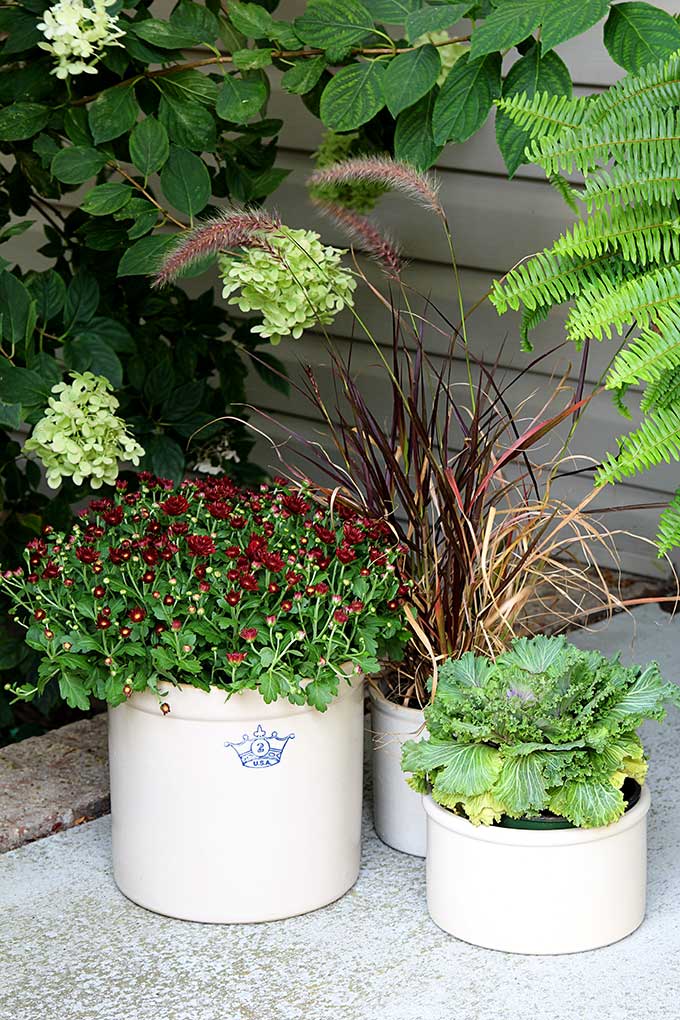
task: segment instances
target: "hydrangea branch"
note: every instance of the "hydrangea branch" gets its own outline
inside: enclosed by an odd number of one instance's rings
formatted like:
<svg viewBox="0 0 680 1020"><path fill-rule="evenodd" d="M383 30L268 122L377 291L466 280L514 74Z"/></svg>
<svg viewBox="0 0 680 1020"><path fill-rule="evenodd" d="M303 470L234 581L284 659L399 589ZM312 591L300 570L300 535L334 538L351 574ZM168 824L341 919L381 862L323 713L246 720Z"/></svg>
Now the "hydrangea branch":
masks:
<svg viewBox="0 0 680 1020"><path fill-rule="evenodd" d="M166 221L171 222L182 230L186 230L187 226L175 217L157 201L149 191L139 183L118 164L114 164L114 169L142 195L158 209Z"/></svg>
<svg viewBox="0 0 680 1020"><path fill-rule="evenodd" d="M223 54L180 63L176 63L146 71L145 78L157 78L175 74L179 72L198 68L233 63L233 54ZM418 45L413 45L402 47L360 47L352 50L351 55L355 57L367 57L396 56L417 49ZM318 56L325 56L327 52L319 48L307 48L298 50L271 50L272 60L290 60L311 59ZM436 47L444 47L457 43L470 41L470 35L463 35L431 43ZM71 105L76 106L86 105L95 100L101 93L97 92L75 100ZM121 86L129 85L133 78L119 82Z"/></svg>

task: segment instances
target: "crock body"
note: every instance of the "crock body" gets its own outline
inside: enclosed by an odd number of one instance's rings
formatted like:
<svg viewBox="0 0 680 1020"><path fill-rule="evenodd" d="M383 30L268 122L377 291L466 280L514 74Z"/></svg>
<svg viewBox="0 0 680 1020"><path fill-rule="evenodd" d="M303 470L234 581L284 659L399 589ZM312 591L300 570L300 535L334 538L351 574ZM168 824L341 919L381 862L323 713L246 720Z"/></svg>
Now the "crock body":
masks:
<svg viewBox="0 0 680 1020"><path fill-rule="evenodd" d="M467 942L501 951L531 954L558 954L590 950L618 941L636 929L644 919L646 894L646 834L650 795L644 786L639 802L614 824L596 829L520 830L494 826L477 826L436 804L431 797L423 797L427 818L427 899L431 917L440 928Z"/></svg>
<svg viewBox="0 0 680 1020"><path fill-rule="evenodd" d="M363 681L359 678L341 685L339 695L324 713L279 700L267 706L256 691L244 691L226 700L224 691L169 686L162 699L171 707L167 716L160 712L158 698L151 692L138 693L109 713L109 733L114 877L122 892L143 907L178 918L214 923L270 921L314 910L342 896L354 883L359 871L362 791Z"/></svg>
<svg viewBox="0 0 680 1020"><path fill-rule="evenodd" d="M407 740L417 739L425 734L423 710L404 707L389 701L374 687L369 687L371 707L373 795L373 815L376 832L382 841L393 848L412 855L424 857L426 852L426 819L421 796L410 788L401 769L402 746Z"/></svg>

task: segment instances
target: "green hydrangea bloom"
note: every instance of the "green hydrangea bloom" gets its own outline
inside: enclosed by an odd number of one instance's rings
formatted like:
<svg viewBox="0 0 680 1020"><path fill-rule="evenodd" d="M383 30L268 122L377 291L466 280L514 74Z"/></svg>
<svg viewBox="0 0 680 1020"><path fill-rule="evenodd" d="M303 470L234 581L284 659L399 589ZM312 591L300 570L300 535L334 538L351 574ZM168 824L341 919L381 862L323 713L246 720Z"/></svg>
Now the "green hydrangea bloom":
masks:
<svg viewBox="0 0 680 1020"><path fill-rule="evenodd" d="M58 488L63 478L71 477L78 486L88 479L92 488L100 488L104 483L113 484L118 476L119 462L130 461L136 466L145 452L127 431L126 423L114 413L120 404L112 394L109 381L90 372L80 373L72 372L73 383L59 383L51 389L56 396L50 398L43 418L35 425L32 435L24 444L24 451L35 453L46 469L47 484L52 488Z"/></svg>
<svg viewBox="0 0 680 1020"><path fill-rule="evenodd" d="M438 50L441 63L441 70L437 80L437 85L441 86L445 81L454 65L463 54L469 51L469 45L465 43L452 43L448 45L438 45L444 43L449 37L447 30L439 30L424 35L415 40L414 45L419 46L431 43L438 46Z"/></svg>
<svg viewBox="0 0 680 1020"><path fill-rule="evenodd" d="M247 248L236 254L226 254L219 257L220 272L224 283L223 296L244 312L260 312L264 321L251 329L275 345L285 336L300 338L305 330L320 324L330 324L345 306L353 307L353 294L356 284L350 272L342 266L341 257L346 250L322 245L316 232L282 227L278 232L266 235L266 246Z"/></svg>
<svg viewBox="0 0 680 1020"><path fill-rule="evenodd" d="M356 180L354 181L329 185L314 185L309 188L311 197L334 202L348 209L361 213L370 212L375 206L379 198L389 190L387 186L376 181ZM316 165L320 170L355 157L377 154L382 151L373 145L358 132L338 133L330 130L325 132L318 150L314 155Z"/></svg>

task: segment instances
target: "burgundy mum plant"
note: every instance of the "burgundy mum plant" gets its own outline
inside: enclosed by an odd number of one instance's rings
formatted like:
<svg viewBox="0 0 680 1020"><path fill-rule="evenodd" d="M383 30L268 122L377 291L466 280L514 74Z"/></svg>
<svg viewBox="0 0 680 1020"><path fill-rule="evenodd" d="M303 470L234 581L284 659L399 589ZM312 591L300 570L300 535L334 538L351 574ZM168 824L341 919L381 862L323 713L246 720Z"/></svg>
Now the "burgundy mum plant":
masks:
<svg viewBox="0 0 680 1020"><path fill-rule="evenodd" d="M295 489L281 482L252 491L241 490L226 478L187 482L178 487L142 472L139 491L127 491L124 481L119 483L114 497L94 500L68 535L46 529L42 538L32 540L25 551L26 568L3 573L1 580L18 621L27 627L27 644L43 653L36 682L12 689L17 697L29 701L54 682L69 706L87 709L93 697L115 705L147 687L157 692L162 711L167 711L159 685L182 682L205 690L218 686L227 694L257 688L268 703L280 697L324 711L348 671L377 672L379 655L399 656L406 639L402 609L409 588L399 579L400 550L386 522L368 518L339 501L328 500L304 487Z"/></svg>

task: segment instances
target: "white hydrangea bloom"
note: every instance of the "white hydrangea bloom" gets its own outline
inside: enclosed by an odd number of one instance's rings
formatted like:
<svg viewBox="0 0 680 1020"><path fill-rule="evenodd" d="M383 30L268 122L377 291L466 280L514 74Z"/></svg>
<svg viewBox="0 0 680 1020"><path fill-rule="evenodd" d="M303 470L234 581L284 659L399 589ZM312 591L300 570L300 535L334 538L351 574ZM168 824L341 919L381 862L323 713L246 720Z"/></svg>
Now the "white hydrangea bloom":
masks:
<svg viewBox="0 0 680 1020"><path fill-rule="evenodd" d="M224 286L222 295L245 312L260 312L264 321L251 329L277 345L285 335L299 340L305 330L321 324L330 324L338 313L346 306L352 307L356 283L349 271L342 266L341 258L345 250L323 245L316 232L282 227L278 232L267 235L266 245L245 249L237 254L220 256L219 263Z"/></svg>
<svg viewBox="0 0 680 1020"><path fill-rule="evenodd" d="M225 465L231 461L236 464L240 463L240 458L236 450L231 447L229 433L224 433L209 441L197 449L192 458L190 466L195 472L213 475L225 473Z"/></svg>
<svg viewBox="0 0 680 1020"><path fill-rule="evenodd" d="M51 391L58 396L50 398L43 418L35 425L32 435L24 444L24 452L34 452L46 468L47 483L52 488L58 488L64 477L71 477L78 486L88 479L92 488L100 488L102 484L113 484L118 476L119 462L130 460L136 467L145 450L127 432L126 423L114 413L120 404L112 394L109 381L90 372L70 374L74 382L55 385Z"/></svg>
<svg viewBox="0 0 680 1020"><path fill-rule="evenodd" d="M97 74L96 64L105 48L112 45L118 46L123 45L117 40L125 34L116 17L108 12L108 8L115 4L118 0L91 0L91 4L79 0L61 0L44 12L43 19L37 26L47 41L38 43L40 47L49 52L59 61L52 73L62 79L84 73Z"/></svg>
<svg viewBox="0 0 680 1020"><path fill-rule="evenodd" d="M444 83L454 65L463 54L469 51L469 45L465 43L452 43L448 45L442 45L449 37L447 30L439 30L421 36L415 40L414 45L421 46L430 43L437 45L441 63L441 70L436 83L440 86Z"/></svg>

